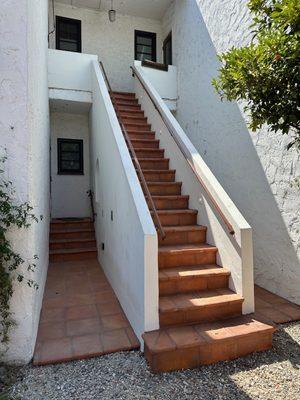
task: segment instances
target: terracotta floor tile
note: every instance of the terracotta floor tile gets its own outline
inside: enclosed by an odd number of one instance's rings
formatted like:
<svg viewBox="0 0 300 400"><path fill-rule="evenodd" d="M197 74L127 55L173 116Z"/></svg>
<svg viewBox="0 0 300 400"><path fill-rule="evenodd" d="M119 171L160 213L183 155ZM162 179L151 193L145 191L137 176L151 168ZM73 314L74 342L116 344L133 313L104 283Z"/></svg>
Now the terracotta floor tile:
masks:
<svg viewBox="0 0 300 400"><path fill-rule="evenodd" d="M99 334L88 334L88 335L72 337L73 352L75 356L81 358L99 354L103 353L103 346Z"/></svg>
<svg viewBox="0 0 300 400"><path fill-rule="evenodd" d="M133 330L131 327L129 327L125 329L128 337L131 343L134 348L138 348L140 345L140 343Z"/></svg>
<svg viewBox="0 0 300 400"><path fill-rule="evenodd" d="M51 322L41 323L39 327L38 335L39 341L42 341L54 339L59 339L64 337L66 333L65 327L65 323L66 322L63 321L59 322Z"/></svg>
<svg viewBox="0 0 300 400"><path fill-rule="evenodd" d="M76 306L70 307L66 309L66 320L72 320L85 319L98 318L98 315L96 305L92 304L90 305Z"/></svg>
<svg viewBox="0 0 300 400"><path fill-rule="evenodd" d="M107 303L99 304L97 304L97 308L100 316L101 317L112 315L119 314L123 312L117 300Z"/></svg>
<svg viewBox="0 0 300 400"><path fill-rule="evenodd" d="M40 322L40 323L51 322L59 322L64 320L65 318L65 308L44 308L41 313Z"/></svg>
<svg viewBox="0 0 300 400"><path fill-rule="evenodd" d="M116 330L105 332L100 335L103 346L104 352L108 353L111 352L121 351L123 349L128 349L132 347L132 346L126 333L125 329L118 329L120 330Z"/></svg>
<svg viewBox="0 0 300 400"><path fill-rule="evenodd" d="M113 292L112 290L104 290L106 291L97 292L93 294L95 303L102 304L110 302L116 299L116 297Z"/></svg>
<svg viewBox="0 0 300 400"><path fill-rule="evenodd" d="M282 303L277 305L278 310L286 314L294 320L300 320L300 306L295 305L297 304L286 303Z"/></svg>
<svg viewBox="0 0 300 400"><path fill-rule="evenodd" d="M167 330L168 334L170 337L174 342L178 348L183 348L188 347L194 345L200 345L204 340L202 339L194 328L195 327L189 326L184 327L180 326L182 327L176 327L170 328Z"/></svg>
<svg viewBox="0 0 300 400"><path fill-rule="evenodd" d="M88 334L96 333L100 332L100 322L98 318L92 318L92 319L70 320L66 322L66 332L67 336L80 336Z"/></svg>
<svg viewBox="0 0 300 400"><path fill-rule="evenodd" d="M259 312L262 316L275 322L276 323L280 323L289 322L293 320L289 315L279 310L278 308L269 307L267 308L261 308L259 311Z"/></svg>
<svg viewBox="0 0 300 400"><path fill-rule="evenodd" d="M101 318L101 321L105 330L111 330L123 328L127 328L129 325L129 324L125 316L121 313L119 314L107 316Z"/></svg>
<svg viewBox="0 0 300 400"><path fill-rule="evenodd" d="M34 364L47 364L55 362L63 362L72 359L72 351L71 340L65 337L64 338L53 340L48 340L42 343L40 347L39 352L35 355L34 360Z"/></svg>

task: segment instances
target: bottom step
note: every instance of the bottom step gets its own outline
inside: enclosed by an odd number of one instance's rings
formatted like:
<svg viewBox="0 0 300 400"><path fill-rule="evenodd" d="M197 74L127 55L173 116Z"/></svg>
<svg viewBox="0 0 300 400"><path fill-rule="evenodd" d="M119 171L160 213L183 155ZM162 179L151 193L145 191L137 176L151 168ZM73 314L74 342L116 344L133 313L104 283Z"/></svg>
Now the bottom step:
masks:
<svg viewBox="0 0 300 400"><path fill-rule="evenodd" d="M97 248L91 247L93 248L88 248L60 249L50 250L49 258L50 262L74 261L78 260L95 259L97 258Z"/></svg>
<svg viewBox="0 0 300 400"><path fill-rule="evenodd" d="M258 321L250 317L240 317L219 322L167 328L145 333L143 337L145 344L145 356L153 372L162 372L199 367L201 365L212 364L221 361L234 359L254 352L268 350L272 345L272 335L276 327Z"/></svg>

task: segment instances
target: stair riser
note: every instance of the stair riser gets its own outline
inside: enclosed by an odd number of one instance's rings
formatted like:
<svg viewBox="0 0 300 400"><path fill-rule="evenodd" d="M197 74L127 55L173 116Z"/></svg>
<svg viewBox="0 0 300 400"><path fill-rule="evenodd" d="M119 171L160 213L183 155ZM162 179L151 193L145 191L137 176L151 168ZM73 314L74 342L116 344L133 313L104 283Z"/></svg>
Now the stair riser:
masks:
<svg viewBox="0 0 300 400"><path fill-rule="evenodd" d="M198 231L170 232L166 232L166 236L163 240L160 235L160 233L158 237L160 246L176 245L185 244L198 244L205 243L206 239L206 231L204 230L202 231Z"/></svg>
<svg viewBox="0 0 300 400"><path fill-rule="evenodd" d="M216 252L209 250L199 250L194 252L187 252L181 251L183 252L169 253L165 254L159 253L158 260L159 268L164 268L182 266L196 265L207 264L216 264Z"/></svg>
<svg viewBox="0 0 300 400"><path fill-rule="evenodd" d="M136 105L136 106L141 107L138 104L138 100L136 99L129 99L123 98L125 99L116 99L116 103L119 109L119 106L124 106L128 107ZM112 100L114 104L114 100L112 98Z"/></svg>
<svg viewBox="0 0 300 400"><path fill-rule="evenodd" d="M196 291L206 290L211 289L217 289L228 288L229 275L225 275L215 276L214 275L208 276L196 276L185 278L186 277L181 277L177 279L160 280L159 285L159 295L170 295L180 293L186 293Z"/></svg>
<svg viewBox="0 0 300 400"><path fill-rule="evenodd" d="M95 248L96 246L96 241L92 239L93 240L83 241L80 240L76 241L68 242L50 243L50 250L65 249L87 248L91 248L91 247Z"/></svg>
<svg viewBox="0 0 300 400"><path fill-rule="evenodd" d="M161 327L177 325L181 325L197 323L212 322L224 319L236 317L242 314L242 301L233 301L225 304L219 304L207 306L202 306L192 309L194 310L189 309L165 312L159 314L160 326Z"/></svg>
<svg viewBox="0 0 300 400"><path fill-rule="evenodd" d="M174 182L175 180L175 172L158 173L152 172L148 172L144 170L143 172L145 177L146 181L151 182Z"/></svg>
<svg viewBox="0 0 300 400"><path fill-rule="evenodd" d="M52 222L50 225L50 231L53 230L57 231L60 230L65 231L63 230L74 229L79 229L77 230L84 229L93 229L94 227L92 222L72 222L58 223Z"/></svg>
<svg viewBox="0 0 300 400"><path fill-rule="evenodd" d="M157 199L153 198L154 202L157 209L158 210L170 210L183 209L187 209L188 207L188 198L168 199Z"/></svg>
<svg viewBox="0 0 300 400"><path fill-rule="evenodd" d="M118 109L120 112L123 111L139 111L141 110L139 105L138 104L120 105L122 104L118 105Z"/></svg>
<svg viewBox="0 0 300 400"><path fill-rule="evenodd" d="M87 239L91 239L91 240L95 238L94 232L93 231L81 232L73 231L75 232L69 231L63 231L59 232L50 232L50 239L75 239L79 237L82 238Z"/></svg>
<svg viewBox="0 0 300 400"><path fill-rule="evenodd" d="M137 99L135 98L135 94L114 94L114 96L113 96L117 101L118 102L119 100L126 101L136 101Z"/></svg>
<svg viewBox="0 0 300 400"><path fill-rule="evenodd" d="M157 149L153 150L141 150L135 149L135 153L136 153L138 159L141 158L156 158L160 159L164 158L164 151L162 150Z"/></svg>
<svg viewBox="0 0 300 400"><path fill-rule="evenodd" d="M144 113L143 111L133 110L128 110L126 111L120 111L120 114L123 119L123 117L125 118L129 118L134 116L135 117L139 117L143 118L144 117Z"/></svg>
<svg viewBox="0 0 300 400"><path fill-rule="evenodd" d="M147 124L129 123L124 123L126 130L135 131L140 132L138 131L147 132L151 132L151 125Z"/></svg>
<svg viewBox="0 0 300 400"><path fill-rule="evenodd" d="M135 149L144 148L158 149L159 147L159 141L154 140L150 141L143 141L135 140L131 142L133 143L132 144Z"/></svg>
<svg viewBox="0 0 300 400"><path fill-rule="evenodd" d="M181 186L177 185L173 185L159 186L154 184L148 184L149 192L150 190L151 195L156 195L160 196L167 195L180 195L181 193Z"/></svg>
<svg viewBox="0 0 300 400"><path fill-rule="evenodd" d="M157 159L157 161L147 160L139 160L140 165L143 170L151 169L152 170L156 170L154 169L161 170L168 170L169 168L169 160L165 159ZM140 158L142 158L141 156Z"/></svg>
<svg viewBox="0 0 300 400"><path fill-rule="evenodd" d="M129 133L129 136L131 140L137 140L141 139L142 140L154 140L155 138L155 134L151 132L147 133Z"/></svg>
<svg viewBox="0 0 300 400"><path fill-rule="evenodd" d="M159 217L161 222L163 226L176 226L191 225L195 225L197 222L197 215L193 214L185 213L187 214L176 214L172 215L166 214L161 214L160 212Z"/></svg>
<svg viewBox="0 0 300 400"><path fill-rule="evenodd" d="M151 367L152 372L156 373L161 372L166 372L191 368L196 368L202 365L214 364L221 361L232 360L256 352L268 350L272 347L272 333L262 333L258 332L244 337L232 338L220 341L217 343L206 343L200 346L195 346L188 348L183 348L170 351L152 354L149 350L146 344L145 347L145 356Z"/></svg>
<svg viewBox="0 0 300 400"><path fill-rule="evenodd" d="M92 251L94 252L83 252L79 253L57 254L50 254L49 258L50 262L54 262L75 261L91 259L96 259L97 257L97 251Z"/></svg>
<svg viewBox="0 0 300 400"><path fill-rule="evenodd" d="M134 116L126 117L122 116L122 121L125 125L128 124L146 124L147 126L147 118L145 117L132 117Z"/></svg>

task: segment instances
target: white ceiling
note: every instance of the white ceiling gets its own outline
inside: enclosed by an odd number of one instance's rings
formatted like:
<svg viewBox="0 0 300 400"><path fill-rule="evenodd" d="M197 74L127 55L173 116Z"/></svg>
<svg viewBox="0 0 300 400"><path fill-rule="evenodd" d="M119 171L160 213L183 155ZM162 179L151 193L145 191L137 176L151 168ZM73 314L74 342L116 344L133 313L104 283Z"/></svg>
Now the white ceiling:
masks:
<svg viewBox="0 0 300 400"><path fill-rule="evenodd" d="M113 7L118 13L137 16L150 18L157 19L161 19L168 6L172 3L172 0L113 0ZM111 0L56 0L56 2L75 6L80 7L103 11L111 9Z"/></svg>

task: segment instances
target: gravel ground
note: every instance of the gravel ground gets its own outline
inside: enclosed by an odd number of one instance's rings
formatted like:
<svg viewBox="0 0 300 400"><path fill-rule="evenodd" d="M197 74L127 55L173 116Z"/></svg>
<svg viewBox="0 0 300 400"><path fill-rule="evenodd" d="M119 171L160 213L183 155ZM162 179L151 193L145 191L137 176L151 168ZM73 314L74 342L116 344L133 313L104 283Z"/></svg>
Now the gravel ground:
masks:
<svg viewBox="0 0 300 400"><path fill-rule="evenodd" d="M0 399L45 400L65 400L69 399L84 400L109 400L160 399L164 400L191 399L208 400L231 399L242 400L255 399L272 400L276 399L295 400L300 399L300 322L280 325L279 330L274 336L274 346L272 350L266 352L254 354L231 362L225 362L192 370L154 375L150 372L142 355L138 352L119 353L83 361L73 362L54 366L38 367L27 366L20 368L1 369L3 386L3 372L6 372L6 385L10 387L9 395L1 397Z"/></svg>

